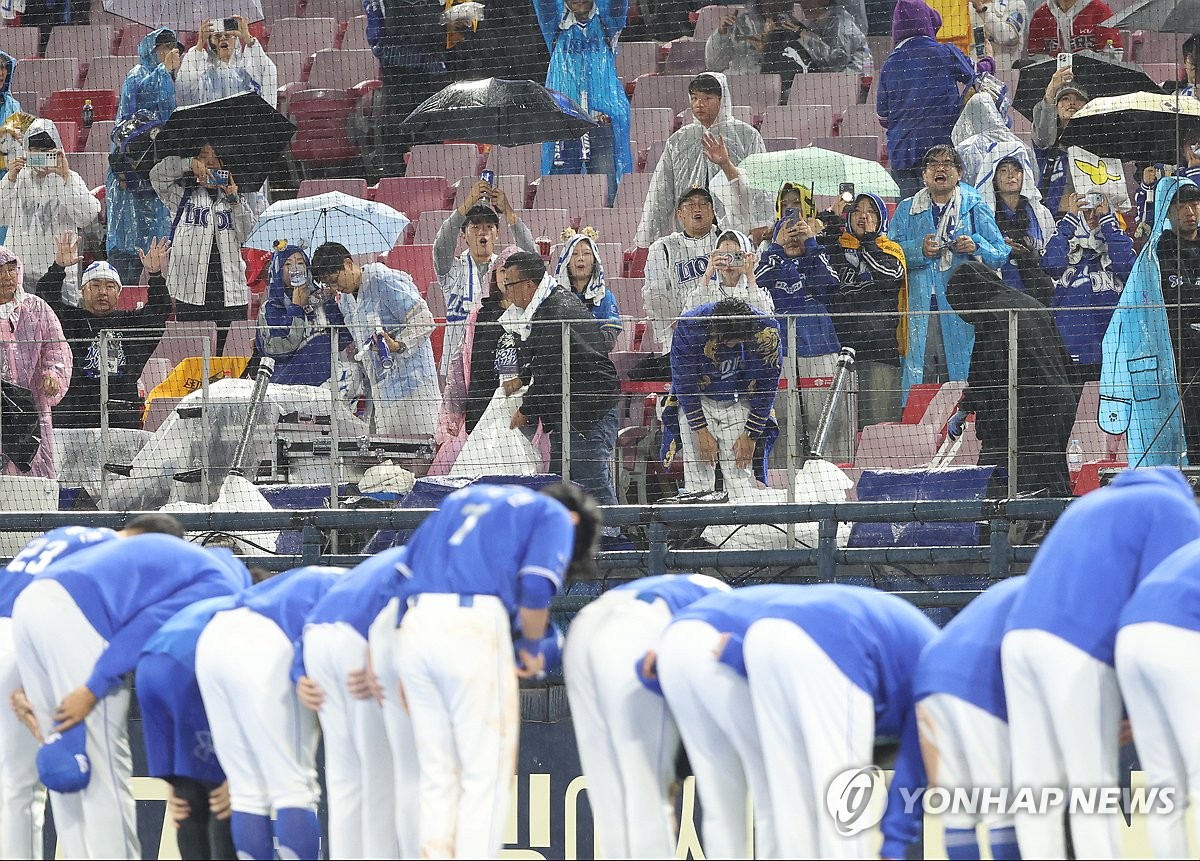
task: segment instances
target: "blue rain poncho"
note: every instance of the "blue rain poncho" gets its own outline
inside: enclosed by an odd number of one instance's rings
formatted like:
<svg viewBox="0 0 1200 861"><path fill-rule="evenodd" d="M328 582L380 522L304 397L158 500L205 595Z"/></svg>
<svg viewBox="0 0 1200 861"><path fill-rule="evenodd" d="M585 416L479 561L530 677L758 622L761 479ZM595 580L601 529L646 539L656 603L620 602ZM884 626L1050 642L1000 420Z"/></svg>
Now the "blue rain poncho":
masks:
<svg viewBox="0 0 1200 861"><path fill-rule="evenodd" d="M617 179L634 170L630 144L630 106L623 84L616 71L614 53L619 35L626 23L628 0L596 0L591 15L581 22L565 6L564 0L535 0L535 7L542 32L551 55L546 81L546 87L563 93L582 106L585 91L587 110L602 113L611 118L614 141L614 160ZM550 174L556 142L548 142L543 146L542 175Z"/></svg>
<svg viewBox="0 0 1200 861"><path fill-rule="evenodd" d="M152 239L167 236L170 231L170 213L147 181L143 189L136 190L122 187L110 167L106 182L107 224L107 250L134 254L138 248L147 248ZM138 50L139 64L129 72L122 87L116 122L122 122L139 110L150 110L164 123L176 107L175 83L170 73L158 58L154 44L160 33L172 33L165 27L149 32L140 42Z"/></svg>

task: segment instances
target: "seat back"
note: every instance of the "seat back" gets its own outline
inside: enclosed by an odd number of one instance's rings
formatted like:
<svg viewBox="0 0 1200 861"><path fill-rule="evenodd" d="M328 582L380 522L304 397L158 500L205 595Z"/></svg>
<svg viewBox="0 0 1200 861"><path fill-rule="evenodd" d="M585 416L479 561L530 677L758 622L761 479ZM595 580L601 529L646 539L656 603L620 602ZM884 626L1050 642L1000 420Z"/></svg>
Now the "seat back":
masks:
<svg viewBox="0 0 1200 861"><path fill-rule="evenodd" d="M380 75L378 62L370 50L337 50L327 49L316 52L308 79L308 85L313 88L349 89L365 81L379 79Z"/></svg>
<svg viewBox="0 0 1200 861"><path fill-rule="evenodd" d="M406 176L404 177L387 177L380 179L375 194L375 199L405 213L415 225L422 213L432 210L441 210L445 207L448 194L448 188L445 177Z"/></svg>
<svg viewBox="0 0 1200 861"><path fill-rule="evenodd" d="M37 92L40 101L44 101L57 91L76 88L79 81L79 60L75 58L55 58L53 59L26 59L17 62L12 86L12 90Z"/></svg>
<svg viewBox="0 0 1200 861"><path fill-rule="evenodd" d="M310 18L281 18L273 24L267 50L272 54L277 51L298 51L302 56L306 57L318 51L335 47L335 41L338 30L338 22L333 18Z"/></svg>

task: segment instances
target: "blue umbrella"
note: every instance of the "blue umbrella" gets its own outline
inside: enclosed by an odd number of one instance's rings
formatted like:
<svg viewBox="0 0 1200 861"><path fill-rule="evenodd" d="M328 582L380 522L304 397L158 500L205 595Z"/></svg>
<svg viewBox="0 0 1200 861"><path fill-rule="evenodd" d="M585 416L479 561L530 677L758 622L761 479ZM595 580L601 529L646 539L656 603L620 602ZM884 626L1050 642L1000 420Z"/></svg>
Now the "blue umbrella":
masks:
<svg viewBox="0 0 1200 861"><path fill-rule="evenodd" d="M301 246L309 252L326 242L336 242L345 246L351 254L383 253L393 248L410 221L403 213L382 203L360 199L341 192L333 191L310 197L278 202L268 207L262 214L255 228L245 242L246 247L267 251L273 250L275 241L282 239Z"/></svg>

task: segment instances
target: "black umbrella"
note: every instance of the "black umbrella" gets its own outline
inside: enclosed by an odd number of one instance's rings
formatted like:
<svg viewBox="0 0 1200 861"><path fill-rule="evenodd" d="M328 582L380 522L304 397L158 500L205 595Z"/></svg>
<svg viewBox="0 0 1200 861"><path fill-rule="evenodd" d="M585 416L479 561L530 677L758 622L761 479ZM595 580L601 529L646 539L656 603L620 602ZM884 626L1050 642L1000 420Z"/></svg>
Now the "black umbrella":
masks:
<svg viewBox="0 0 1200 861"><path fill-rule="evenodd" d="M1074 52L1072 63L1073 83L1086 90L1089 98L1116 96L1136 92L1159 90L1159 85L1152 81L1142 68L1134 64L1109 60L1092 51ZM1021 69L1014 101L1014 108L1029 119L1033 119L1033 107L1044 97L1046 88L1057 69L1057 57L1051 57L1026 66Z"/></svg>
<svg viewBox="0 0 1200 861"><path fill-rule="evenodd" d="M542 142L578 138L599 126L567 97L529 80L515 81L491 78L451 84L424 101L400 124L398 131L408 140L419 143L438 143L449 140L511 147Z"/></svg>
<svg viewBox="0 0 1200 861"><path fill-rule="evenodd" d="M282 156L296 130L295 125L253 92L238 95L174 110L155 138L155 152L156 160L171 156L193 157L205 142L211 144L225 167L242 190L255 190L280 167Z"/></svg>
<svg viewBox="0 0 1200 861"><path fill-rule="evenodd" d="M1059 139L1062 146L1079 146L1100 156L1134 162L1178 164L1181 144L1188 132L1200 127L1200 100L1155 92L1144 92L1090 101L1074 115Z"/></svg>
<svg viewBox="0 0 1200 861"><path fill-rule="evenodd" d="M29 390L5 381L0 381L0 451L22 471L28 471L42 444L38 414L32 394Z"/></svg>
<svg viewBox="0 0 1200 861"><path fill-rule="evenodd" d="M1165 33L1185 33L1192 34L1200 32L1200 0L1139 0L1141 1L1114 15L1104 25L1130 31L1139 29Z"/></svg>

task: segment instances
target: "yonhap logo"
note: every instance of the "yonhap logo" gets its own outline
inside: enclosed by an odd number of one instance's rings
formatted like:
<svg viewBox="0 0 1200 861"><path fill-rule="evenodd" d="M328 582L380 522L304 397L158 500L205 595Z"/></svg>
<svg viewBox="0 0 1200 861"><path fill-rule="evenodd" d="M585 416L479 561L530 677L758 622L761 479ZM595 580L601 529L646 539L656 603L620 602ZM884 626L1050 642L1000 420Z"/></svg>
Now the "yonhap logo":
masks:
<svg viewBox="0 0 1200 861"><path fill-rule="evenodd" d="M826 797L827 809L834 820L838 833L845 837L853 836L879 823L883 816L884 805L871 803L877 793L887 792L882 770L878 766L870 765L858 769L845 771L836 776L830 784Z"/></svg>

